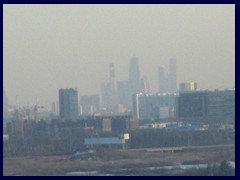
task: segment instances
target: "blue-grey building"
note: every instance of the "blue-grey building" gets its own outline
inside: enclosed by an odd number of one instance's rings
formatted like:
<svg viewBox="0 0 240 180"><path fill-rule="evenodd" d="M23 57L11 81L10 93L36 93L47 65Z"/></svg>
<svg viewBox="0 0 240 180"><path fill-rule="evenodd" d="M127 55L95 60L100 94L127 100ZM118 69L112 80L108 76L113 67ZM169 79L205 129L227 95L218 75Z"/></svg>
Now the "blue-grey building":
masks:
<svg viewBox="0 0 240 180"><path fill-rule="evenodd" d="M77 89L69 88L71 89L60 89L59 92L59 104L60 114L60 118L67 120L76 120L78 117L79 113L78 98L78 94Z"/></svg>
<svg viewBox="0 0 240 180"><path fill-rule="evenodd" d="M159 94L161 93L155 94L151 94L139 93L132 96L132 108L133 116L138 119L140 120L144 120L148 121L162 119L163 117L166 118L174 118L175 100L178 94L174 93L165 93Z"/></svg>
<svg viewBox="0 0 240 180"><path fill-rule="evenodd" d="M192 91L181 93L180 93L178 98L177 101L177 117L183 120L194 121L200 120L201 121L219 121L217 122L224 121L230 121L234 122L235 120L235 90L227 90L221 91L218 90L214 91Z"/></svg>

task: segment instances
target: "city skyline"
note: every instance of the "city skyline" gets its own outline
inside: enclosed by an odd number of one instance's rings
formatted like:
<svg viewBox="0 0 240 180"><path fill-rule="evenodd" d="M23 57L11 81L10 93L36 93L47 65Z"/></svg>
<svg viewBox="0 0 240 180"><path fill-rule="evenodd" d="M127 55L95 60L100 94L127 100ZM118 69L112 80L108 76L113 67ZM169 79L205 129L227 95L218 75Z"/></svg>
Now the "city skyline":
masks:
<svg viewBox="0 0 240 180"><path fill-rule="evenodd" d="M148 78L152 92L158 92L158 67L168 68L168 60L175 57L177 66L177 87L180 82L192 81L197 82L199 89L220 89L231 88L235 86L235 15L234 5L104 5L27 5L4 5L4 34L4 49L3 62L4 88L10 104L16 104L16 100L21 105L33 104L37 102L41 104L50 103L58 99L58 90L62 88L77 88L79 95L100 94L100 87L102 82L108 82L109 76L109 64L113 64L115 68L115 81L128 81L129 60L134 57L139 57L140 74Z"/></svg>

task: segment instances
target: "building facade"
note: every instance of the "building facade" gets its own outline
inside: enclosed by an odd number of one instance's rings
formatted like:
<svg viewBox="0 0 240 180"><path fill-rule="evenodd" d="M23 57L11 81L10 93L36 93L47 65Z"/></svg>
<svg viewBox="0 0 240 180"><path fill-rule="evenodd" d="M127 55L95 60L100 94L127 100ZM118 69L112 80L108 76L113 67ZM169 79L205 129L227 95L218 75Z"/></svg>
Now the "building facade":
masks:
<svg viewBox="0 0 240 180"><path fill-rule="evenodd" d="M158 70L158 83L159 93L176 93L177 89L176 84L177 83L176 76L176 60L172 58L172 59L169 60L169 69L168 74L166 73L164 68L163 67L159 67Z"/></svg>
<svg viewBox="0 0 240 180"><path fill-rule="evenodd" d="M159 93L164 93L168 92L168 87L167 78L165 74L165 71L163 67L159 67L158 70L158 83Z"/></svg>
<svg viewBox="0 0 240 180"><path fill-rule="evenodd" d="M129 73L129 88L130 98L133 94L138 93L139 93L143 91L143 87L141 82L141 78L139 66L139 62L138 58L135 57L130 60ZM131 97L130 100L131 102Z"/></svg>
<svg viewBox="0 0 240 180"><path fill-rule="evenodd" d="M95 94L97 95L92 95L88 96L86 95L84 96L80 96L80 107L81 111L80 114L83 115L91 115L95 113L98 113L99 112L100 104L100 100L99 95Z"/></svg>
<svg viewBox="0 0 240 180"><path fill-rule="evenodd" d="M235 120L235 90L225 90L223 91L190 91L182 93L180 93L178 98L177 101L177 115L181 120L192 121L206 121L211 122L219 121L217 122L225 121L234 122Z"/></svg>
<svg viewBox="0 0 240 180"><path fill-rule="evenodd" d="M109 82L107 83L102 83L101 88L101 104L104 109L105 107L105 113L110 114L114 113L116 111L117 97L116 87L115 78L115 71L114 66L115 65L111 64L109 66Z"/></svg>
<svg viewBox="0 0 240 180"><path fill-rule="evenodd" d="M178 94L174 93L170 94L171 93L165 93L161 94L159 93L154 95L150 94L139 93L132 96L132 100L133 104L132 110L133 116L139 120L151 121L166 118L174 118L175 100Z"/></svg>
<svg viewBox="0 0 240 180"><path fill-rule="evenodd" d="M79 112L78 98L78 94L77 89L69 88L71 89L60 89L59 92L59 104L60 114L60 118L67 120L76 120L78 118Z"/></svg>

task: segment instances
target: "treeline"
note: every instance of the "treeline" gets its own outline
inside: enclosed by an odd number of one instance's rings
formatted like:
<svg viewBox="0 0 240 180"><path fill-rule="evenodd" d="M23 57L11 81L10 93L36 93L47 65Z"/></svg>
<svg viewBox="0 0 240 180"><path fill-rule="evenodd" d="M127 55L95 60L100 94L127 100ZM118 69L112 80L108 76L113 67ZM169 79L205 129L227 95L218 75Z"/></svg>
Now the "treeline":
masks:
<svg viewBox="0 0 240 180"><path fill-rule="evenodd" d="M128 143L129 148L144 148L167 147L190 146L209 145L232 144L236 143L235 142L235 132L224 130L213 130L197 131L191 130L193 131L168 130L164 129L142 129L140 130L136 130L131 132L130 136L129 145Z"/></svg>

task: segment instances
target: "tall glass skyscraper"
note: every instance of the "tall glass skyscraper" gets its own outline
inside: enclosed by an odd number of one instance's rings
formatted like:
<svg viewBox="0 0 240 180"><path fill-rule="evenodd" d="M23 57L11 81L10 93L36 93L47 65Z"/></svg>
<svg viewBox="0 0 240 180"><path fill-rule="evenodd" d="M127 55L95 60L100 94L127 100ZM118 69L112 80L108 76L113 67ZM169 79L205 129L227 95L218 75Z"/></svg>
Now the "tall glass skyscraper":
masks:
<svg viewBox="0 0 240 180"><path fill-rule="evenodd" d="M79 113L78 98L78 94L77 89L69 88L71 89L60 89L59 92L59 100L60 118L67 120L76 120L78 117Z"/></svg>

